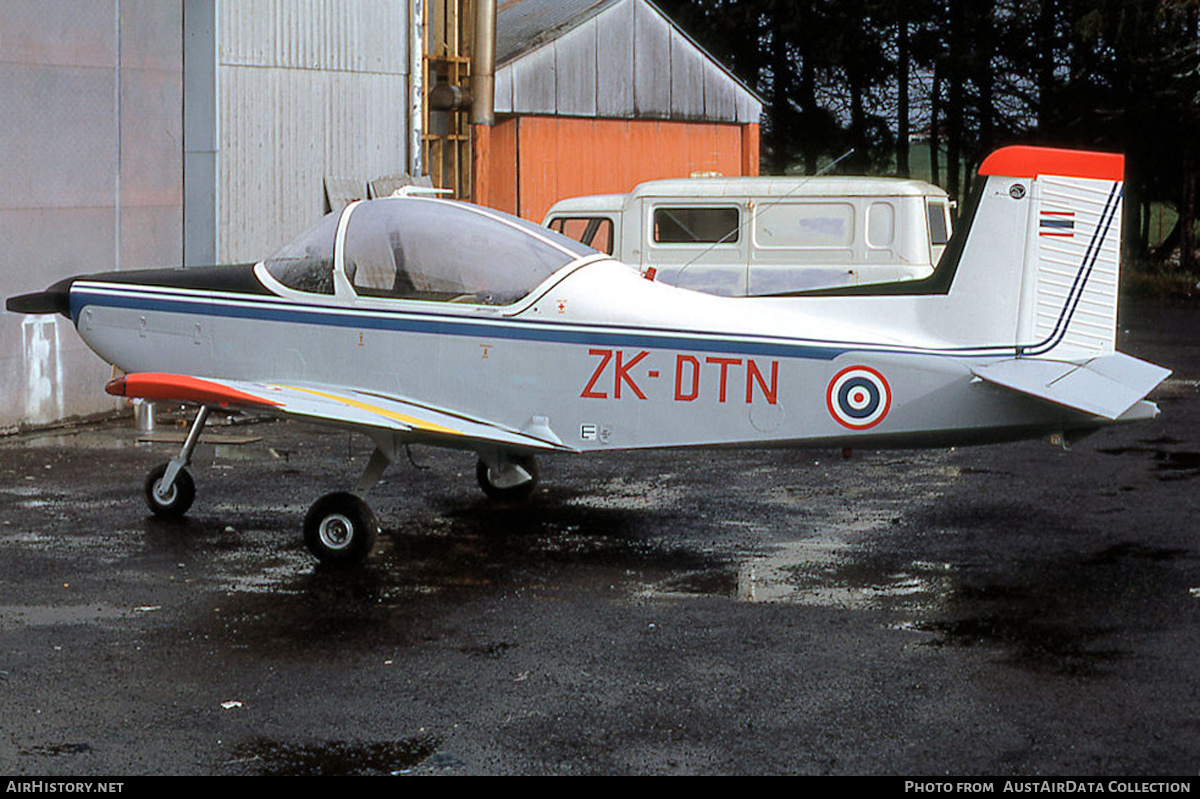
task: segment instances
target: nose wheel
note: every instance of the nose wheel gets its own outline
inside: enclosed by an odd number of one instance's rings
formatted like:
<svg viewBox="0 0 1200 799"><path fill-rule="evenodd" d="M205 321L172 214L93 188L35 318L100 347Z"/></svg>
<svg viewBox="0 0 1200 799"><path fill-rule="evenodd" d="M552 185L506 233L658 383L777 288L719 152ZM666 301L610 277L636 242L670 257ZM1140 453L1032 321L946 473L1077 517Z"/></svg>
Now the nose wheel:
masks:
<svg viewBox="0 0 1200 799"><path fill-rule="evenodd" d="M195 498L195 486L193 478L185 468L179 468L170 484L164 479L171 463L162 463L148 473L144 485L144 496L147 506L156 516L174 519L183 517L190 508Z"/></svg>

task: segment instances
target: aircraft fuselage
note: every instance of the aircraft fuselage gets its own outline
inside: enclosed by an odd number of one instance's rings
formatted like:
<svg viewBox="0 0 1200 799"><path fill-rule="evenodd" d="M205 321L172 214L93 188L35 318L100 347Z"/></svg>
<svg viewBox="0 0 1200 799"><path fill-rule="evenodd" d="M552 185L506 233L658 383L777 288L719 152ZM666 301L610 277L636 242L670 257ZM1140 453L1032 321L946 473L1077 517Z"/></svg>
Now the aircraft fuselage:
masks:
<svg viewBox="0 0 1200 799"><path fill-rule="evenodd" d="M718 298L655 284L622 265L602 260L583 265L514 309L446 303L362 298L348 305L333 298L283 298L265 290L247 292L248 278L229 288L155 285L105 281L104 275L78 280L70 287L71 314L83 339L103 357L127 372L167 371L227 379L349 387L390 396L435 397L440 406L520 430L541 418L565 446L582 451L655 447L755 445L902 446L1000 440L1093 426L1085 415L998 389L973 378L969 364L1012 356L1012 348L964 357L948 347L917 347L812 335L804 315L805 301ZM637 308L638 325L622 320L621 308ZM657 318L646 318L646 307L663 308Z"/></svg>

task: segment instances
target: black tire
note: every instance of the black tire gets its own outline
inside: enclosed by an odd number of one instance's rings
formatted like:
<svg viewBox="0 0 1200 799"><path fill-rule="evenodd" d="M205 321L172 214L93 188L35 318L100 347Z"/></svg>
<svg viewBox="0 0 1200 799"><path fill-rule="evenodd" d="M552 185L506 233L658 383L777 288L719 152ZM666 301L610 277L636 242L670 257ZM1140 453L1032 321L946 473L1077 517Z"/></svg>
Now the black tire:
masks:
<svg viewBox="0 0 1200 799"><path fill-rule="evenodd" d="M499 487L492 482L490 467L481 459L477 462L476 475L478 484L489 498L498 501L512 502L525 500L531 495L538 483L538 471L535 458L531 455L510 458L511 462L522 467L531 475L531 479L518 485L507 487Z"/></svg>
<svg viewBox="0 0 1200 799"><path fill-rule="evenodd" d="M343 566L356 564L366 558L373 548L379 529L375 515L366 502L356 495L348 492L335 492L323 496L314 503L306 516L304 524L304 536L306 544L314 556L324 564Z"/></svg>
<svg viewBox="0 0 1200 799"><path fill-rule="evenodd" d="M160 485L168 467L166 462L151 469L144 482L144 496L147 506L155 515L163 518L176 519L183 517L190 508L195 498L195 485L192 477L186 468L179 470L170 494L166 497L159 497L155 489Z"/></svg>

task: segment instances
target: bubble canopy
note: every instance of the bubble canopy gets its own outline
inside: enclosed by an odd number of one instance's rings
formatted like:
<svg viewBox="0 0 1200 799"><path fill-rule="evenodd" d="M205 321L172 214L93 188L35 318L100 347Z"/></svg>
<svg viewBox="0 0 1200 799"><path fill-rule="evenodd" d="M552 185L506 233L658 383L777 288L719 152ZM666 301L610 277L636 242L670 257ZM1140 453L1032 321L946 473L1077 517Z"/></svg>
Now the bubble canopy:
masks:
<svg viewBox="0 0 1200 799"><path fill-rule="evenodd" d="M335 293L335 270L340 270L358 296L496 305L507 305L522 299L553 273L578 260L599 255L597 251L552 231L498 211L455 201L417 197L398 197L353 203L341 212L332 213L263 262L268 273L286 287L301 292L331 295Z"/></svg>

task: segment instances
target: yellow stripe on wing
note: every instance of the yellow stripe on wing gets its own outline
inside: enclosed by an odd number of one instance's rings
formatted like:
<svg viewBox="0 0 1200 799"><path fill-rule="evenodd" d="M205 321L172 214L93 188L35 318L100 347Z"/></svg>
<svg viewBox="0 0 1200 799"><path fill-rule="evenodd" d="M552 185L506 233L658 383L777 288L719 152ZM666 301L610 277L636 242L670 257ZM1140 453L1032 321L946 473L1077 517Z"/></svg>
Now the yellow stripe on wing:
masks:
<svg viewBox="0 0 1200 799"><path fill-rule="evenodd" d="M466 436L464 432L429 422L419 418L342 396L305 388L290 386L280 386L283 388L296 391L334 401L362 410L377 414L409 425L422 431L460 436Z"/></svg>

